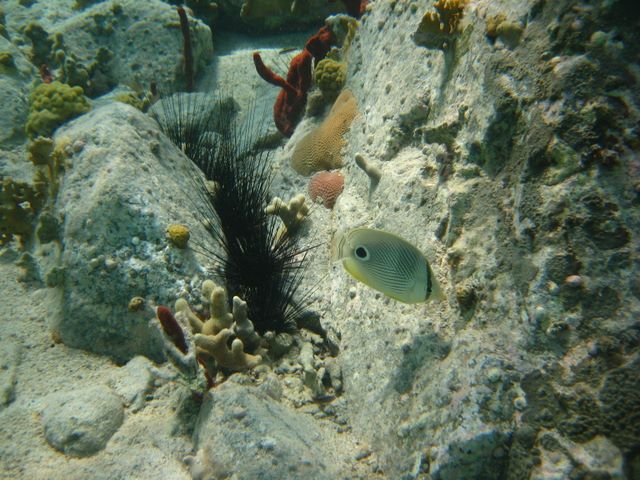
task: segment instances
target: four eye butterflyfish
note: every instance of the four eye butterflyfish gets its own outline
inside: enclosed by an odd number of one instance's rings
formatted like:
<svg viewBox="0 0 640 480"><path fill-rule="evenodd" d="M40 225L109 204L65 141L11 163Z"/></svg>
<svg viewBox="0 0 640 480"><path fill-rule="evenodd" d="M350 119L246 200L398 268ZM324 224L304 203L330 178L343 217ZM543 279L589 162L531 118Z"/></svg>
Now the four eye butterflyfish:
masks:
<svg viewBox="0 0 640 480"><path fill-rule="evenodd" d="M405 240L393 234L384 231L366 228L358 228L336 233L332 245L332 260L341 260L346 271L357 280L389 297L405 303L417 303L432 300L438 301L443 299L442 291L425 256L414 246Z"/></svg>

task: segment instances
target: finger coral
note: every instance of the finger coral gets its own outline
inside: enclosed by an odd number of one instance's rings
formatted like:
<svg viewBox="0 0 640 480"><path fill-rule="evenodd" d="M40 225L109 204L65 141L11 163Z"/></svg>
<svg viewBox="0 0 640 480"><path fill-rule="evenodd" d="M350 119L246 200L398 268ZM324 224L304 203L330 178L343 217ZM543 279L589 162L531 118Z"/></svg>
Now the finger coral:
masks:
<svg viewBox="0 0 640 480"><path fill-rule="evenodd" d="M278 197L275 197L266 208L266 214L279 216L282 221L287 232L291 233L295 233L298 229L303 221L309 215L309 208L305 202L305 198L303 194L298 194L287 203Z"/></svg>
<svg viewBox="0 0 640 480"><path fill-rule="evenodd" d="M192 311L186 300L178 299L175 305L175 315L166 307L160 306L156 308L156 324L163 333L165 340L165 350L172 363L196 386L201 364L210 385L220 368L230 371L238 371L255 367L261 362L262 356L257 353L260 347L261 337L256 333L248 316L247 303L234 296L232 311L228 307L226 290L207 279L201 288L205 303L205 310L209 312L209 318L202 318ZM255 353L247 353L245 350Z"/></svg>
<svg viewBox="0 0 640 480"><path fill-rule="evenodd" d="M430 48L447 48L452 40L459 31L459 25L463 12L465 6L468 0L437 0L434 5L436 11L425 13L414 35L414 40L417 44L426 46Z"/></svg>
<svg viewBox="0 0 640 480"><path fill-rule="evenodd" d="M310 179L308 188L311 199L315 202L319 199L328 210L333 208L338 197L342 192L344 188L344 177L339 171L324 171L314 174Z"/></svg>
<svg viewBox="0 0 640 480"><path fill-rule="evenodd" d="M382 176L382 172L376 166L372 165L366 160L362 154L359 153L355 155L355 159L356 165L364 171L370 179L370 185L369 189L368 200L371 201L372 196L379 183Z"/></svg>
<svg viewBox="0 0 640 480"><path fill-rule="evenodd" d="M342 167L342 159L341 150L345 142L343 136L348 130L357 113L357 103L355 98L349 90L344 90L336 100L327 117L321 125L301 139L294 150L292 158L292 167L301 175L308 176L317 171L335 169Z"/></svg>

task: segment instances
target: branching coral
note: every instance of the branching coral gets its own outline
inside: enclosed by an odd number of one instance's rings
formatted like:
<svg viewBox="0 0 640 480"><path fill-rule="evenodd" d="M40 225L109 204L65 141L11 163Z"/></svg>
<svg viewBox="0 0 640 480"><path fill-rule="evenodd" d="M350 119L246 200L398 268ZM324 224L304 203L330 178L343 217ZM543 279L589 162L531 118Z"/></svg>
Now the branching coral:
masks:
<svg viewBox="0 0 640 480"><path fill-rule="evenodd" d="M309 213L309 208L305 202L305 198L303 194L298 194L287 203L278 197L275 197L266 208L266 213L270 215L277 215L282 221L287 232L291 234L295 233Z"/></svg>
<svg viewBox="0 0 640 480"><path fill-rule="evenodd" d="M468 0L437 0L434 5L436 11L425 13L414 35L414 40L417 44L426 46L430 48L447 48L455 37L459 31L459 26L463 13L464 8Z"/></svg>
<svg viewBox="0 0 640 480"><path fill-rule="evenodd" d="M335 169L342 167L342 159L341 150L345 142L343 136L349 128L357 113L357 105L354 95L348 90L344 90L336 100L330 112L322 124L299 141L293 153L292 160L292 166L299 174L308 176L317 171Z"/></svg>
<svg viewBox="0 0 640 480"><path fill-rule="evenodd" d="M175 305L175 315L166 307L160 306L156 308L156 324L161 330L166 339L165 349L170 360L189 380L192 385L197 385L200 368L198 364L203 367L210 386L218 370L237 371L254 368L261 362L262 357L259 353L261 338L255 331L247 315L247 304L238 297L233 297L233 309L229 312L226 290L207 279L202 286L202 291L209 317L201 318L192 311L186 300L178 299ZM235 336L230 345L229 340ZM245 350L253 352L248 354Z"/></svg>

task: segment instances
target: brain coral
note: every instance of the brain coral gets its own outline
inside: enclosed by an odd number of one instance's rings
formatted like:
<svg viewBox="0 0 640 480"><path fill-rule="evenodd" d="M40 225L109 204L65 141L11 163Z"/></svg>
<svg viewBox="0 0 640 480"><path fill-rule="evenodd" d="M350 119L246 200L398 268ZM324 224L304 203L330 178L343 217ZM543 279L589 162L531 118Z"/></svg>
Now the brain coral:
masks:
<svg viewBox="0 0 640 480"><path fill-rule="evenodd" d="M310 178L308 190L311 198L315 203L316 199L321 199L324 206L329 209L333 209L338 196L342 193L344 186L344 177L339 171L323 171L317 173Z"/></svg>
<svg viewBox="0 0 640 480"><path fill-rule="evenodd" d="M334 169L342 166L341 149L344 143L343 137L357 113L357 105L355 97L349 90L343 90L336 100L327 117L321 125L301 139L294 149L292 160L292 166L299 174L308 176L317 171Z"/></svg>

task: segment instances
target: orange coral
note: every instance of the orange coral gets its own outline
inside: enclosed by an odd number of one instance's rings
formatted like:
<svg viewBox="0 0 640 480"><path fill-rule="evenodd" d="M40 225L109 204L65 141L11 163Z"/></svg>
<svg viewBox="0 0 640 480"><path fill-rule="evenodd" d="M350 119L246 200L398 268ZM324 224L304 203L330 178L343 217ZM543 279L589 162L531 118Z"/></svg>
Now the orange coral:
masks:
<svg viewBox="0 0 640 480"><path fill-rule="evenodd" d="M342 192L344 188L344 177L339 171L324 171L317 173L311 177L308 188L311 199L315 202L317 198L321 199L324 206L329 209L333 208L338 197Z"/></svg>
<svg viewBox="0 0 640 480"><path fill-rule="evenodd" d="M341 149L344 144L343 136L349 128L357 113L357 103L352 93L348 90L343 90L333 105L329 114L320 126L308 134L298 142L292 156L292 166L299 174L308 176L317 171L333 169L341 167L342 163Z"/></svg>

